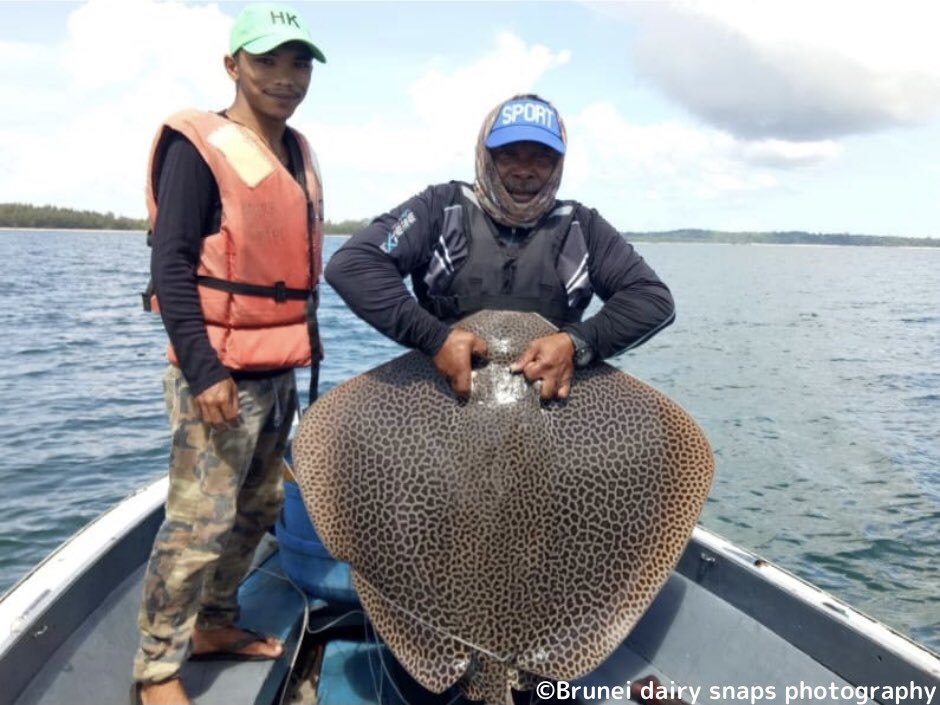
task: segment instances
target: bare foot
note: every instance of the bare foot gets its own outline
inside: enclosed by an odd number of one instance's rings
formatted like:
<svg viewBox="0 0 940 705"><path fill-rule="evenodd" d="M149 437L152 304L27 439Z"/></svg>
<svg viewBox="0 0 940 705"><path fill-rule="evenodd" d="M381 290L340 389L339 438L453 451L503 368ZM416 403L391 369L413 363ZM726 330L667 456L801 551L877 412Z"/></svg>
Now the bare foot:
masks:
<svg viewBox="0 0 940 705"><path fill-rule="evenodd" d="M189 705L190 701L179 678L175 678L161 683L139 683L139 700L144 705Z"/></svg>
<svg viewBox="0 0 940 705"><path fill-rule="evenodd" d="M223 654L232 654L234 658L243 657L277 658L283 653L283 645L276 637L257 635L249 631L233 627L219 629L207 630L195 629L192 634L192 655L197 656L216 653Z"/></svg>

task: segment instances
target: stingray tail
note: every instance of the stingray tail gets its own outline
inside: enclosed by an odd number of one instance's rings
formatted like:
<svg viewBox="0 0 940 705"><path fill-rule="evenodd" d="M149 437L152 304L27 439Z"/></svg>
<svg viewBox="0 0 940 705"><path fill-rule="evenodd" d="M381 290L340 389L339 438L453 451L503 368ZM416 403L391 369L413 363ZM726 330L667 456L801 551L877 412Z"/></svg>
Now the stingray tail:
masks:
<svg viewBox="0 0 940 705"><path fill-rule="evenodd" d="M508 668L506 664L494 657L476 652L473 656L470 666L458 684L463 694L471 700L481 700L488 705L512 705L512 697L511 688L514 681L512 669Z"/></svg>

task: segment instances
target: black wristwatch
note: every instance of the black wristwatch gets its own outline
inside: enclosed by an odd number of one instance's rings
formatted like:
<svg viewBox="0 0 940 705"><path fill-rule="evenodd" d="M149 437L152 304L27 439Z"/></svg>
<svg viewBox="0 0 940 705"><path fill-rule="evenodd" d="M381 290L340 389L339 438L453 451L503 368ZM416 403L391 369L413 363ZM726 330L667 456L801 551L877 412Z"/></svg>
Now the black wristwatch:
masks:
<svg viewBox="0 0 940 705"><path fill-rule="evenodd" d="M572 341L574 348L573 362L576 368L582 368L587 366L593 361L595 356L592 347L585 341L576 334L570 331L565 331Z"/></svg>

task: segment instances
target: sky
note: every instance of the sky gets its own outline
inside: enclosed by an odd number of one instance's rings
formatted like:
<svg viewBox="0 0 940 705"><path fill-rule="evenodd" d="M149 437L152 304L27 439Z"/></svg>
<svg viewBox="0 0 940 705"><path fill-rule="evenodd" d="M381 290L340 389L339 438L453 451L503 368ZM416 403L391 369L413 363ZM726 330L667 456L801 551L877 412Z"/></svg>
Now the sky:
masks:
<svg viewBox="0 0 940 705"><path fill-rule="evenodd" d="M700 0L693 2L647 0L640 2L294 2L328 61L315 66L309 94L290 122L310 139L322 168L328 220L372 218L436 182L473 179L473 150L481 122L492 107L515 93L535 92L555 103L565 121L570 142L559 197L580 200L625 232L692 228L739 231L805 230L811 232L940 237L940 56L936 36L940 4L929 0ZM0 1L0 202L47 204L143 217L146 164L151 142L163 118L184 106L218 110L230 106L235 89L223 68L229 29L243 2L152 2L148 0Z"/></svg>

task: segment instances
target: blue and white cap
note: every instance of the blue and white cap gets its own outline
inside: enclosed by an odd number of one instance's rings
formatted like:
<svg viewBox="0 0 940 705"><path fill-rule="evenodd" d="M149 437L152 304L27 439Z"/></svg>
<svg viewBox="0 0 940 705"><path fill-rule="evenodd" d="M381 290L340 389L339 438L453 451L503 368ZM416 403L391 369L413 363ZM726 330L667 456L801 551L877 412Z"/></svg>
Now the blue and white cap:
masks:
<svg viewBox="0 0 940 705"><path fill-rule="evenodd" d="M531 141L542 143L560 154L564 155L566 150L559 116L552 106L540 100L529 98L519 98L508 101L502 105L485 143L487 148L497 148L514 142Z"/></svg>

